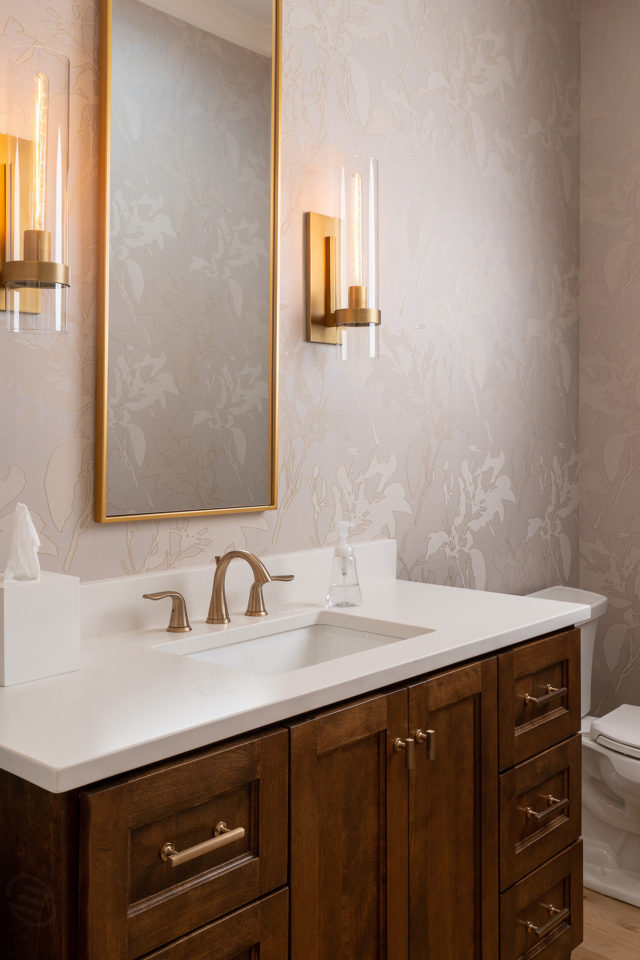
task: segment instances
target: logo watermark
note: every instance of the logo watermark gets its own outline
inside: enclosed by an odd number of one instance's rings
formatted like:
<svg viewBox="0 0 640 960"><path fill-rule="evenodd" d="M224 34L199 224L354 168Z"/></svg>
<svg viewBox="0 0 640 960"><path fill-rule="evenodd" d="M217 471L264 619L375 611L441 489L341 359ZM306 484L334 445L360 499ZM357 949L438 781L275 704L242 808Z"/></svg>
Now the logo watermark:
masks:
<svg viewBox="0 0 640 960"><path fill-rule="evenodd" d="M10 881L6 888L6 894L11 912L24 925L32 927L47 927L54 922L56 912L53 891L40 878L25 874L19 874Z"/></svg>

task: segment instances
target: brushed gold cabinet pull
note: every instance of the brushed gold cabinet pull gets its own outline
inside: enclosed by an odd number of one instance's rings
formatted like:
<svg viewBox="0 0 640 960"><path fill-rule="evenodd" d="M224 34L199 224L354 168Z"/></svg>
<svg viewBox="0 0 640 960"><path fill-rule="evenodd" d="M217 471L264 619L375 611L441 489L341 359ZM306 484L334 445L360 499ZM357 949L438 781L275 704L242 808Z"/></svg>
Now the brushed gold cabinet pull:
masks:
<svg viewBox="0 0 640 960"><path fill-rule="evenodd" d="M191 860L216 850L245 836L246 831L244 827L229 829L224 821L219 821L214 828L214 836L210 839L179 852L170 841L165 843L160 851L160 856L163 861L169 861L174 868Z"/></svg>
<svg viewBox="0 0 640 960"><path fill-rule="evenodd" d="M544 798L547 802L547 808L541 811L535 811L532 807L527 807L525 811L527 819L533 819L538 823L542 823L569 805L569 798L564 798L560 800L548 795Z"/></svg>
<svg viewBox="0 0 640 960"><path fill-rule="evenodd" d="M415 766L415 740L409 737L405 739L397 737L394 742L394 750L397 752L405 751L405 765L408 770L413 770Z"/></svg>
<svg viewBox="0 0 640 960"><path fill-rule="evenodd" d="M435 732L432 728L425 731L418 729L415 733L415 738L417 743L425 742L427 749L427 759L432 760L436 759L435 740Z"/></svg>
<svg viewBox="0 0 640 960"><path fill-rule="evenodd" d="M546 693L542 696L537 698L528 693L524 694L524 704L533 704L537 706L545 705L557 698L563 697L568 691L566 687L556 688L549 683L548 682L545 686Z"/></svg>
<svg viewBox="0 0 640 960"><path fill-rule="evenodd" d="M560 909L550 904L541 904L541 906L549 912L551 919L541 926L534 924L530 921L524 921L520 920L519 922L526 927L527 932L532 934L539 940L543 938L564 921L569 918L570 912L568 908Z"/></svg>

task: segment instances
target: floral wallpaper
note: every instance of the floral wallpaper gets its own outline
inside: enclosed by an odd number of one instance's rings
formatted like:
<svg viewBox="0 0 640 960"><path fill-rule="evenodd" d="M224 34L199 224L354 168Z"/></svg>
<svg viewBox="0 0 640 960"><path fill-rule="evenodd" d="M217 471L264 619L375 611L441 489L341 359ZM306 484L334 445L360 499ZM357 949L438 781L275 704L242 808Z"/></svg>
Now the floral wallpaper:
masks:
<svg viewBox="0 0 640 960"><path fill-rule="evenodd" d="M279 445L279 509L268 513L100 526L91 521L96 290L97 98L97 8L94 0L26 0L1 16L0 29L62 49L71 58L71 319L69 336L48 340L9 336L0 351L0 526L0 549L6 541L10 513L18 497L30 506L43 541L43 566L93 579L188 564L206 564L232 544L262 553L332 544L341 517L354 521L353 540L398 537L400 577L520 593L559 581L577 582L578 512L578 358L580 17L578 0L283 0ZM306 209L329 213L327 188L332 164L353 154L377 155L380 165L381 358L369 363L341 364L331 348L304 343L302 219Z"/></svg>
<svg viewBox="0 0 640 960"><path fill-rule="evenodd" d="M640 425L640 138L640 70L637 52L640 48L640 6L633 0L584 0L583 9L582 193L581 374L581 453L582 457L580 577L582 586L608 596L608 610L600 626L594 666L593 706L600 715L620 703L640 704L640 455L638 440Z"/></svg>
<svg viewBox="0 0 640 960"><path fill-rule="evenodd" d="M113 5L111 108L109 375L107 474L107 516L232 506L254 506L269 503L269 465L270 154L271 60L192 26L135 0L116 0Z"/></svg>

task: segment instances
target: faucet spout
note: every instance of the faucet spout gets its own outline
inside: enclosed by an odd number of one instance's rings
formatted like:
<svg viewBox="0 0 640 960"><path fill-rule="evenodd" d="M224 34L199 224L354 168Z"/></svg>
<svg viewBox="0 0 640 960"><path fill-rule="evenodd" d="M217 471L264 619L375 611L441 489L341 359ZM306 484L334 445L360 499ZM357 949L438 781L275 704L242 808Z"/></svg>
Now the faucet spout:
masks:
<svg viewBox="0 0 640 960"><path fill-rule="evenodd" d="M248 606L245 612L245 616L263 616L267 614L262 593L262 588L264 584L275 580L280 581L289 581L294 579L293 575L287 575L275 576L270 574L261 560L252 553L242 550L231 550L221 557L217 557L207 623L222 624L230 622L225 589L225 579L228 566L232 559L243 559L248 563L253 573L254 581L251 587Z"/></svg>

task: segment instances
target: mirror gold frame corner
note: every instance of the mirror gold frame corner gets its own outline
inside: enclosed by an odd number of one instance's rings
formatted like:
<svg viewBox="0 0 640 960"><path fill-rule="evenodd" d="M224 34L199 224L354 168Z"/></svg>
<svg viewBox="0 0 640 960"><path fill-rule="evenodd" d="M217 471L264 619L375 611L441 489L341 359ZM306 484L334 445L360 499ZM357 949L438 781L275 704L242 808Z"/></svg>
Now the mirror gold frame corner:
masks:
<svg viewBox="0 0 640 960"><path fill-rule="evenodd" d="M269 404L268 427L269 431L268 502L260 505L209 508L205 507L169 512L114 515L107 513L107 436L109 333L109 210L110 196L112 0L100 0L99 172L97 317L96 369L95 388L96 410L95 431L94 520L99 523L109 523L269 511L277 508L278 421L279 247L279 216L281 89L282 66L281 62L282 0L272 0L271 135L270 151L271 159L270 235L271 251L269 277Z"/></svg>

